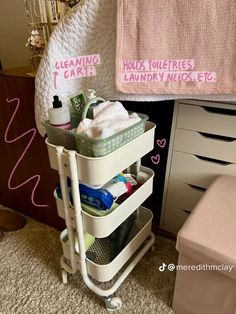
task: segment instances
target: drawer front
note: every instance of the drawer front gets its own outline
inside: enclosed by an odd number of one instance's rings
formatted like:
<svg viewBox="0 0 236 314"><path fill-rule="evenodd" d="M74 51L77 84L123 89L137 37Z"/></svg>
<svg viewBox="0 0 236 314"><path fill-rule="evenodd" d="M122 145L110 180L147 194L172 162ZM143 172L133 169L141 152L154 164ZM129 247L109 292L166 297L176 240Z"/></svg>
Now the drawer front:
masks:
<svg viewBox="0 0 236 314"><path fill-rule="evenodd" d="M198 131L213 134L226 136L236 138L236 109L234 110L224 109L220 112L216 112L217 109L211 108L211 113L208 108L210 107L195 106L184 104L179 104L178 116L177 121L177 128L181 128L185 129Z"/></svg>
<svg viewBox="0 0 236 314"><path fill-rule="evenodd" d="M174 151L172 157L172 161L170 177L171 180L176 180L204 188L208 188L209 185L215 180L217 176L222 175L236 175L236 164L227 163L225 164L221 164L215 161L211 160L212 161L204 160L200 159L200 158L190 154Z"/></svg>
<svg viewBox="0 0 236 314"><path fill-rule="evenodd" d="M180 181L172 180L169 183L166 203L169 205L173 205L177 207L182 208L187 211L191 212L198 202L203 195L205 190L204 188L201 188L184 183Z"/></svg>
<svg viewBox="0 0 236 314"><path fill-rule="evenodd" d="M208 157L220 160L228 161L229 162L236 163L236 139L228 138L214 138L214 136L209 135L200 133L196 131L192 131L181 129L176 129L174 146L174 150L191 153L192 154ZM236 123L235 126L236 129Z"/></svg>
<svg viewBox="0 0 236 314"><path fill-rule="evenodd" d="M161 229L165 230L172 233L177 234L189 216L189 213L177 207L169 205L167 205L166 207L165 205L164 213L162 221L160 225Z"/></svg>

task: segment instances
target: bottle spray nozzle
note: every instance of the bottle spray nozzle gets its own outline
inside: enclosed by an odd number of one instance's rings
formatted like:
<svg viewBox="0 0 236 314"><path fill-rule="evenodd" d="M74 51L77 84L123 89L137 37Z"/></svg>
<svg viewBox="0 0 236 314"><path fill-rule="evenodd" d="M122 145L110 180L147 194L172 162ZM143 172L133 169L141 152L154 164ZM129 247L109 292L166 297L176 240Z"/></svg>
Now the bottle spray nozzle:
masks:
<svg viewBox="0 0 236 314"><path fill-rule="evenodd" d="M89 101L90 100L96 97L96 91L92 89L88 89L87 93L87 97Z"/></svg>
<svg viewBox="0 0 236 314"><path fill-rule="evenodd" d="M62 102L60 101L58 96L56 95L54 95L53 98L54 99L52 103L53 104L53 108L61 108L62 106Z"/></svg>

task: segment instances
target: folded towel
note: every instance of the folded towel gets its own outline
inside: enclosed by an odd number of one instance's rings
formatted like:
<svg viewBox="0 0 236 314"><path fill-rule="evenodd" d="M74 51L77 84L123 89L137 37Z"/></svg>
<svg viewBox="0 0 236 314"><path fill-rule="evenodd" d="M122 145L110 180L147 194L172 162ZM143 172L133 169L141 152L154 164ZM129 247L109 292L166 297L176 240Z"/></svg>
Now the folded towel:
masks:
<svg viewBox="0 0 236 314"><path fill-rule="evenodd" d="M236 2L231 0L168 0L117 0L117 35L116 58L116 84L119 91L132 94L231 94L236 92L236 11Z"/></svg>
<svg viewBox="0 0 236 314"><path fill-rule="evenodd" d="M91 126L91 127L87 129L84 133L87 137L95 139L104 139L108 137L113 135L115 132L115 130L109 126Z"/></svg>
<svg viewBox="0 0 236 314"><path fill-rule="evenodd" d="M93 121L93 120L86 118L87 119L83 119L80 123L77 128L77 132L80 133L78 132L82 132L84 131L90 127Z"/></svg>
<svg viewBox="0 0 236 314"><path fill-rule="evenodd" d="M139 117L135 119L133 118L131 118L127 120L121 120L113 121L112 126L112 128L116 131L114 132L118 132L122 130L131 126L141 120Z"/></svg>
<svg viewBox="0 0 236 314"><path fill-rule="evenodd" d="M107 101L100 104L93 108L94 114L94 120L86 119L82 120L79 125L77 129L77 133L81 132L90 138L99 139L104 139L122 130L131 126L142 119L135 113L129 114L120 102L116 101L117 102L111 102Z"/></svg>
<svg viewBox="0 0 236 314"><path fill-rule="evenodd" d="M125 119L129 119L129 115L128 113L121 103L117 101L115 102L106 101L93 108L93 113L96 123L99 123L103 121L108 121L114 119L118 120L120 119L124 120Z"/></svg>

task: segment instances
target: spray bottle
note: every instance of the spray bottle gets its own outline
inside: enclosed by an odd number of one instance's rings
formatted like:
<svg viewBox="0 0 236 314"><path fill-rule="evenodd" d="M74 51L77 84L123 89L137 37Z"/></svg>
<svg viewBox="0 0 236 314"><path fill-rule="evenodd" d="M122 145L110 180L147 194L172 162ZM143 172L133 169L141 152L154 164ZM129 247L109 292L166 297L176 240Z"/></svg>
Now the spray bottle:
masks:
<svg viewBox="0 0 236 314"><path fill-rule="evenodd" d="M71 129L71 125L70 114L69 108L64 106L63 108L62 103L57 95L56 95L52 97L54 98L54 99L52 103L53 107L48 110L48 112L50 124L56 127L61 128L66 130Z"/></svg>

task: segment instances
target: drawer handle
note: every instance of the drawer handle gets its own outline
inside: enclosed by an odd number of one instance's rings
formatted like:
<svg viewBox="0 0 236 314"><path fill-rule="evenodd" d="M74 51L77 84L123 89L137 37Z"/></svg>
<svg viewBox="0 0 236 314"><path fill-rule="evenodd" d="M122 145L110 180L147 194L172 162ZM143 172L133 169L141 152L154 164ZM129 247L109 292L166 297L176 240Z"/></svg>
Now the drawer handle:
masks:
<svg viewBox="0 0 236 314"><path fill-rule="evenodd" d="M189 214L192 212L184 209L183 209L183 211L189 215Z"/></svg>
<svg viewBox="0 0 236 314"><path fill-rule="evenodd" d="M208 138L213 139L219 140L227 142L234 142L235 140L235 138L225 136L212 134L201 132L197 132L204 137Z"/></svg>
<svg viewBox="0 0 236 314"><path fill-rule="evenodd" d="M202 192L205 192L206 190L206 188L203 188L195 185L189 184L187 185L194 189L198 190Z"/></svg>
<svg viewBox="0 0 236 314"><path fill-rule="evenodd" d="M219 108L204 106L202 106L203 109L208 112L212 113L221 114L225 115L236 116L236 110L231 109Z"/></svg>
<svg viewBox="0 0 236 314"><path fill-rule="evenodd" d="M232 163L225 161L211 158L207 157L200 156L198 155L194 155L195 157L201 160L208 161L208 162L217 163L223 165L227 165L232 164Z"/></svg>

